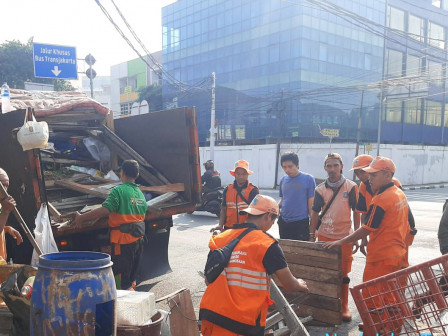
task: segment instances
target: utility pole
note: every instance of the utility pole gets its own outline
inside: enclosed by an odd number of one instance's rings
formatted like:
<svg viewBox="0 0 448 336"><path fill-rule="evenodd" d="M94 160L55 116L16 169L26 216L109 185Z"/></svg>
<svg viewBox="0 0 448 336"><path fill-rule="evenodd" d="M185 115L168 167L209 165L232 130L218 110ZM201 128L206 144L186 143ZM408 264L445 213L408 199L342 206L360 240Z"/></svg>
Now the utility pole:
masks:
<svg viewBox="0 0 448 336"><path fill-rule="evenodd" d="M355 156L356 158L359 154L360 136L361 132L362 120L363 100L364 96L364 90L362 90L361 97L360 109L358 121L357 136L356 148L355 152ZM355 173L353 173L353 180L355 180Z"/></svg>
<svg viewBox="0 0 448 336"><path fill-rule="evenodd" d="M387 64L390 60L388 58L386 63L386 47L387 49L386 39L387 31L386 33L387 21L387 16L388 15L386 15L383 32L384 36L383 41L383 63L381 87L380 97L379 118L378 122L377 145L377 155L378 157L380 153L381 135L382 118L383 114L385 96L384 93L384 88L385 72L387 69ZM388 12L388 0L385 0L385 13L387 14Z"/></svg>
<svg viewBox="0 0 448 336"><path fill-rule="evenodd" d="M216 76L214 71L212 74L212 87L211 108L211 116L210 137L210 160L214 160L214 156L215 136L215 96Z"/></svg>
<svg viewBox="0 0 448 336"><path fill-rule="evenodd" d="M384 102L385 98L383 92L383 88L381 88L380 100L379 119L378 124L377 143L377 156L379 156L380 152L381 135L382 119L383 112L384 106Z"/></svg>
<svg viewBox="0 0 448 336"><path fill-rule="evenodd" d="M277 142L276 151L276 157L275 174L274 189L276 189L278 185L278 169L280 158L279 159L280 153L280 145L281 139L283 136L283 124L284 110L285 108L283 99L284 95L284 89L282 89L281 92L281 97L280 101L277 105L278 130Z"/></svg>

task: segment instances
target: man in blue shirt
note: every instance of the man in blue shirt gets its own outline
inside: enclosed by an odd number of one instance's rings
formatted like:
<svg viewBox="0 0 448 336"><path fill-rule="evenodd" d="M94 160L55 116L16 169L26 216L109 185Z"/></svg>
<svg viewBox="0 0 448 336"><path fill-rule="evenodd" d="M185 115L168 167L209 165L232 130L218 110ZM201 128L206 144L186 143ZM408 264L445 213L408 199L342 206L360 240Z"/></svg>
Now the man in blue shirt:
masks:
<svg viewBox="0 0 448 336"><path fill-rule="evenodd" d="M316 186L314 177L309 174L299 171L299 159L297 154L292 152L288 152L281 155L281 164L283 169L286 174L280 181L279 192L280 199L279 206L281 210L281 214L278 220L280 238L307 241L309 240L309 220L314 198L314 190Z"/></svg>

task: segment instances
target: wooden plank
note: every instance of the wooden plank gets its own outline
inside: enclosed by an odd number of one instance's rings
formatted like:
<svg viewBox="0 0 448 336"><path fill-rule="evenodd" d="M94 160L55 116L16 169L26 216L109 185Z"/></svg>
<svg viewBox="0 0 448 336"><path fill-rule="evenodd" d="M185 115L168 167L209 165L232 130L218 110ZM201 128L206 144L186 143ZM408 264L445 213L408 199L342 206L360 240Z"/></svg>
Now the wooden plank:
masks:
<svg viewBox="0 0 448 336"><path fill-rule="evenodd" d="M52 203L48 202L47 201L48 208L50 213L58 223L59 222L61 221L61 213L54 207Z"/></svg>
<svg viewBox="0 0 448 336"><path fill-rule="evenodd" d="M305 280L310 291L310 293L318 295L327 296L332 298L336 298L336 299L340 297L340 285L338 284L325 283L323 282L315 281L312 279L312 275L307 275L308 279L306 277L302 276L302 280L303 278ZM279 286L281 285L276 281Z"/></svg>
<svg viewBox="0 0 448 336"><path fill-rule="evenodd" d="M270 293L273 301L277 310L283 315L285 323L291 332L291 336L309 336L308 332L299 319L292 308L286 300L282 293L276 284L272 279L271 282L271 286Z"/></svg>
<svg viewBox="0 0 448 336"><path fill-rule="evenodd" d="M342 321L341 313L329 310L324 309L320 309L302 304L297 308L295 310L296 314L303 317L310 316L315 320L327 323L333 325L341 325Z"/></svg>
<svg viewBox="0 0 448 336"><path fill-rule="evenodd" d="M339 312L341 309L341 302L339 298L334 298L313 294L308 294L304 297L300 296L303 294L293 293L283 291L283 293L286 298L290 303L294 303L298 296L300 300L298 304L300 306L301 304L318 308L323 308L334 311Z"/></svg>
<svg viewBox="0 0 448 336"><path fill-rule="evenodd" d="M306 250L310 250L325 251L329 254L335 254L336 249L329 250L325 249L322 248L323 243L321 242L312 242L295 240L285 239L279 239L278 241L281 246L291 246L297 248L301 248Z"/></svg>
<svg viewBox="0 0 448 336"><path fill-rule="evenodd" d="M196 320L197 319L194 310L191 298L190 290L186 289L173 297L168 299L168 304L170 308L170 327L172 336L199 336L199 331Z"/></svg>
<svg viewBox="0 0 448 336"><path fill-rule="evenodd" d="M279 242L281 247L282 247L283 251L287 252L294 253L304 256L314 256L318 257L323 258L327 260L335 261L340 260L340 249L331 250L327 249L323 249L321 246L323 244L313 243L309 244L311 245L299 246L300 245L295 246L284 244L281 239ZM312 246L317 245L319 246ZM313 247L315 248L308 248Z"/></svg>
<svg viewBox="0 0 448 336"><path fill-rule="evenodd" d="M101 198L106 199L109 193L109 190L104 190L98 189L98 185L83 185L75 182L63 180L57 180L59 181L55 181L55 185L64 187L68 189L74 190L84 194L92 195Z"/></svg>
<svg viewBox="0 0 448 336"><path fill-rule="evenodd" d="M90 160L85 160L87 161L81 160L74 160L59 158L41 157L41 161L44 162L49 163L66 164L84 166L92 166L97 165L101 162L100 161Z"/></svg>
<svg viewBox="0 0 448 336"><path fill-rule="evenodd" d="M316 256L304 256L299 254L286 252L284 250L284 254L288 264L297 264L313 266L331 270L339 270L341 266L340 267L340 262L324 259L320 257Z"/></svg>
<svg viewBox="0 0 448 336"><path fill-rule="evenodd" d="M86 113L72 113L68 114L61 114L51 115L39 118L40 121L45 121L49 124L53 123L54 122L65 122L63 121L71 122L75 123L79 121L96 121L94 120L100 121L104 120L105 116L105 115L100 114Z"/></svg>
<svg viewBox="0 0 448 336"><path fill-rule="evenodd" d="M342 283L342 270L333 270L323 269L319 267L312 266L306 265L302 265L291 263L287 263L293 275L297 278L307 278L307 275L311 276L313 280L318 281L329 283L340 284Z"/></svg>
<svg viewBox="0 0 448 336"><path fill-rule="evenodd" d="M163 194L169 192L181 192L185 191L185 185L182 183L178 183L174 184L171 184L159 186L138 186L141 191L158 193Z"/></svg>
<svg viewBox="0 0 448 336"><path fill-rule="evenodd" d="M184 288L181 288L181 289L175 291L167 295L155 300L156 303L158 303L168 299L188 289Z"/></svg>

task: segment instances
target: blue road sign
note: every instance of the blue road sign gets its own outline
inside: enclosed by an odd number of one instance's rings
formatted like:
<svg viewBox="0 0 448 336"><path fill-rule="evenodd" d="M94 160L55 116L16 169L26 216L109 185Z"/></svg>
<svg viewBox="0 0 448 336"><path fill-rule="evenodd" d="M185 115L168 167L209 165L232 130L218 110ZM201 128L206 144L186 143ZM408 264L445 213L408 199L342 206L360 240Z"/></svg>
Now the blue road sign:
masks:
<svg viewBox="0 0 448 336"><path fill-rule="evenodd" d="M76 48L72 47L46 44L33 43L33 50L34 72L35 77L43 78L64 79L78 79L77 68Z"/></svg>

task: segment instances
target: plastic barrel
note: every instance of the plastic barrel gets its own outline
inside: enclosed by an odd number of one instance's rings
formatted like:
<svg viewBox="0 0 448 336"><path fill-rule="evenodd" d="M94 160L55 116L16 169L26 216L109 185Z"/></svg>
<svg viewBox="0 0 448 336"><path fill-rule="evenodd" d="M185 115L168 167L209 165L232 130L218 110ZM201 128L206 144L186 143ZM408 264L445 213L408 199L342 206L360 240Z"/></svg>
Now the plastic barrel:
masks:
<svg viewBox="0 0 448 336"><path fill-rule="evenodd" d="M30 319L31 335L57 335L104 336L115 335L115 312L116 290L111 261L109 254L93 252L62 252L43 255L39 257L38 270L35 278L31 300L31 310Z"/></svg>

